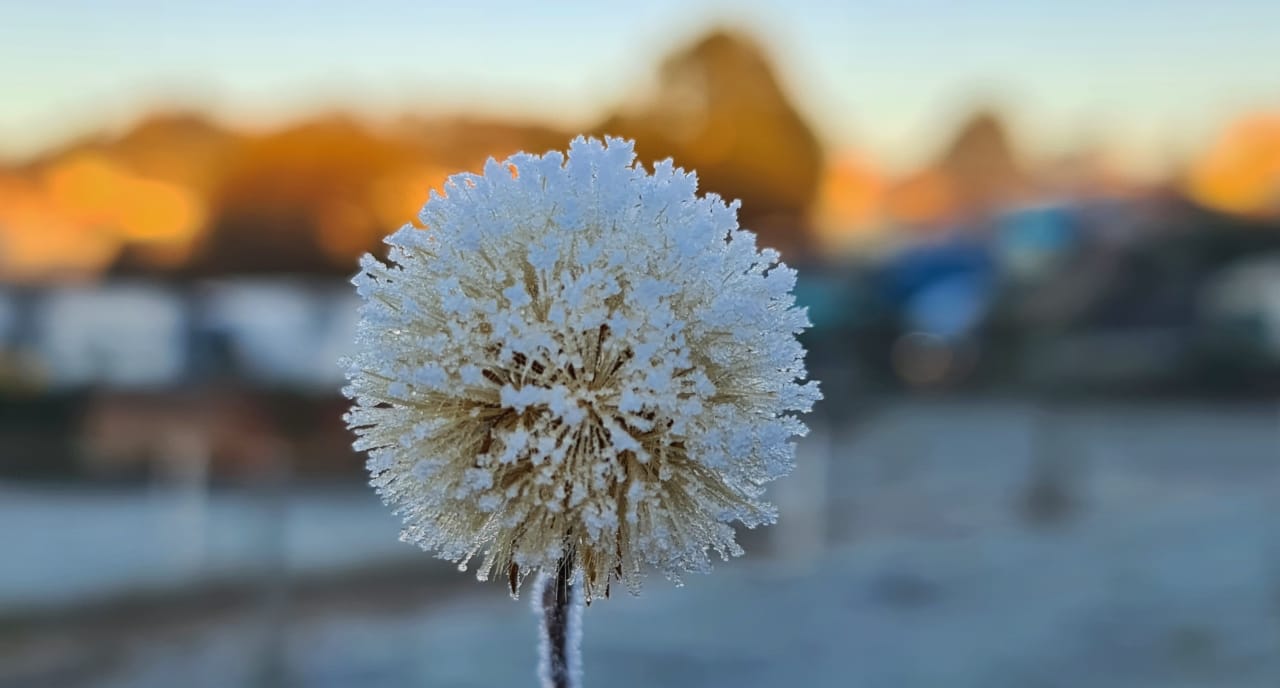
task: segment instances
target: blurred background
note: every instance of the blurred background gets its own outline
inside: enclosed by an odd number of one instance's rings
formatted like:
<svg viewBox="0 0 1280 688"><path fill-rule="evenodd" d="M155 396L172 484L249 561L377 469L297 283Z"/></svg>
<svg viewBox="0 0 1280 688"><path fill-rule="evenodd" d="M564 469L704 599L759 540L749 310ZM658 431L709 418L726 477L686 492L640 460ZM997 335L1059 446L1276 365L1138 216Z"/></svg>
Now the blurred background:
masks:
<svg viewBox="0 0 1280 688"><path fill-rule="evenodd" d="M185 3L56 1L0 4L0 686L317 687L533 685L535 623L525 604L397 541L397 521L375 500L341 422L339 357L352 346L355 259L407 221L449 173L479 170L486 157L564 148L576 133L632 136L644 163L667 157L698 171L703 189L743 200L742 221L801 271L797 299L811 310L810 366L825 388L794 474L771 489L783 515L778 526L741 535L749 554L677 589L656 578L642 597L604 601L586 612L587 684L618 686L1280 686L1280 44L1280 4L1269 2L783 2L519 3Z"/></svg>

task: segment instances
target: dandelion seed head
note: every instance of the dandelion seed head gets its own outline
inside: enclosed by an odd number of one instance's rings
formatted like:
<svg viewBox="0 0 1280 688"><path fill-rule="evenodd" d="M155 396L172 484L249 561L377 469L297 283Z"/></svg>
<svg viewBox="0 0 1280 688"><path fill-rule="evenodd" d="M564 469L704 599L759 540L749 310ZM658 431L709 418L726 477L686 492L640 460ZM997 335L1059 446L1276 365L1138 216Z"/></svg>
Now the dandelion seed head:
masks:
<svg viewBox="0 0 1280 688"><path fill-rule="evenodd" d="M740 554L730 522L752 527L773 521L774 508L761 499L762 485L791 470L795 437L806 431L799 418L820 396L815 382L805 381L804 352L796 337L809 322L790 294L796 274L737 224L736 207L711 194L698 198L695 177L665 161L650 174L636 162L630 141L577 138L565 154L517 155L501 163L489 160L483 175L457 174L446 183L444 196L433 193L419 216L426 229L407 226L388 237L389 261L365 257L353 282L362 298L357 353L348 363L349 426L357 433L356 448L368 452L371 483L404 520L403 539L458 563L482 556L477 575L503 577L515 591L525 576L568 564L590 599L619 581L635 592L648 565L676 580L681 572L709 570L713 553L725 558Z"/></svg>

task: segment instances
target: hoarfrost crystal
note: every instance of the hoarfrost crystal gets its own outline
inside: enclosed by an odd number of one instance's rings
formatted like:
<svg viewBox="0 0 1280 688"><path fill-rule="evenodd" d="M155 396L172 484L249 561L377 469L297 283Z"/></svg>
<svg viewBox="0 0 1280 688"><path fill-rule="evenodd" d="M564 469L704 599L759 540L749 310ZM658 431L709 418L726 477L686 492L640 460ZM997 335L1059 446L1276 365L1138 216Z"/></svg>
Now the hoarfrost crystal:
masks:
<svg viewBox="0 0 1280 688"><path fill-rule="evenodd" d="M646 563L677 580L680 572L710 569L710 554L739 555L731 522L751 527L772 522L776 511L761 498L764 484L789 472L794 460L793 437L807 432L798 417L821 396L806 374L798 336L810 323L791 295L796 274L737 224L737 202L727 204L713 194L697 197L695 177L664 161L650 174L636 162L631 142L577 138L568 152L488 161L483 175L455 174L420 212L425 229L407 225L389 237L389 263L365 255L354 283L363 298L357 355L347 362L351 408L346 418L367 458L372 484L404 520L403 539L462 565L481 554L480 578L498 573L516 593L525 575L568 565L590 600L619 580L635 593Z"/></svg>

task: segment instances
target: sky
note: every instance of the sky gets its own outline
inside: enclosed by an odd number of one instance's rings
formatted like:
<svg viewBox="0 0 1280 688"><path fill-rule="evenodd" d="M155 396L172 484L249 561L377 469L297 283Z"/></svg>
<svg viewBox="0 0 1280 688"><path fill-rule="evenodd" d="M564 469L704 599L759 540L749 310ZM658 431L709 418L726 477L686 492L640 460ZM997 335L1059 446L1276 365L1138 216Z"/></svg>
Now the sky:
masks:
<svg viewBox="0 0 1280 688"><path fill-rule="evenodd" d="M1135 168L1155 168L1179 161L1206 147L1217 130L1240 113L1280 109L1280 2L1261 0L1217 2L1178 0L843 0L654 0L632 3L507 0L435 2L396 0L344 3L245 0L189 1L0 0L0 157L23 158L85 132L121 127L156 106L198 106L231 121L274 122L321 108L341 107L376 117L403 111L451 112L465 110L522 115L569 125L588 122L645 88L661 55L718 23L749 29L770 49L793 97L830 146L857 149L890 167L910 167L933 155L963 115L979 105L994 104L1009 116L1016 139L1033 155L1050 156L1087 142L1104 148Z"/></svg>

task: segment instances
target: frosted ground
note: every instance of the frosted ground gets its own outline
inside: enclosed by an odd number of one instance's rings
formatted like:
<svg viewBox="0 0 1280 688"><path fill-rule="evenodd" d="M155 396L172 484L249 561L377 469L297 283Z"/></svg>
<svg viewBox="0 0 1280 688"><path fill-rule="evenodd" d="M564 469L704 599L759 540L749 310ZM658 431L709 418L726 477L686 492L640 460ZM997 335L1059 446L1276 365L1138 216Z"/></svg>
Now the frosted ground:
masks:
<svg viewBox="0 0 1280 688"><path fill-rule="evenodd" d="M805 439L799 471L774 491L784 513L780 526L747 536L748 556L677 588L653 578L641 598L617 597L587 610L584 652L588 686L1044 687L1280 686L1280 407L1264 405L1117 405L1046 409L1015 401L900 403ZM308 687L532 686L534 622L525 605L440 565L424 568L422 586L402 599L359 605L360 583L332 599L276 594L269 603L154 626L126 618L113 641L73 633L76 617L30 632L7 626L0 647L0 686L191 687L286 686ZM395 539L396 522L363 490L293 492L282 502L259 495L158 488L137 495L53 492L9 485L0 489L0 613L33 615L143 590L182 592L194 584L257 579L287 563L295 580L422 560Z"/></svg>

